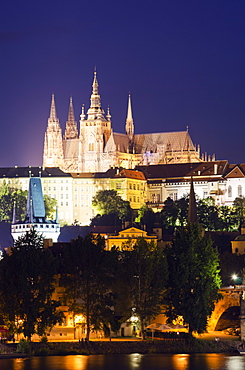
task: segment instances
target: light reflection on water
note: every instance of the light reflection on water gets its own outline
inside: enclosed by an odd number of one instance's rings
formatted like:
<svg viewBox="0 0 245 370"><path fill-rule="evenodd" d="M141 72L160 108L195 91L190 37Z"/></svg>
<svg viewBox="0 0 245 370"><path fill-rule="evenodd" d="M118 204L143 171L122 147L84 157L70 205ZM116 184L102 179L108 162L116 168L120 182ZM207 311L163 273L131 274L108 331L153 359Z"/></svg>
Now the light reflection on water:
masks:
<svg viewBox="0 0 245 370"><path fill-rule="evenodd" d="M232 356L221 354L199 354L195 355L181 354L176 355L154 354L141 354L135 353L127 355L97 355L85 356L81 355L71 356L35 357L28 359L0 359L0 370L116 370L147 370L151 369L158 370L245 370L245 356L236 355Z"/></svg>
<svg viewBox="0 0 245 370"><path fill-rule="evenodd" d="M178 355L173 355L173 364L176 369L181 370L187 370L189 365L189 354L176 354Z"/></svg>

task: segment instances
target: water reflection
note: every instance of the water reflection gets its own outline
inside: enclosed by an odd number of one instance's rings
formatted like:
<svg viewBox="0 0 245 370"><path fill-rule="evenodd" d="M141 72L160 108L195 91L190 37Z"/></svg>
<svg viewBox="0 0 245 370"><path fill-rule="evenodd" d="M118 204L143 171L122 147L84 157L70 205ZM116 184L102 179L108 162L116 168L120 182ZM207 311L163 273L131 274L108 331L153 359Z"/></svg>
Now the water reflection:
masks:
<svg viewBox="0 0 245 370"><path fill-rule="evenodd" d="M245 370L245 356L234 355L230 356L222 354L198 354L194 355L182 354L177 355L159 354L141 354L135 353L126 355L97 355L83 356L81 355L71 356L35 357L27 359L0 359L0 370L106 370L147 370L151 369L158 370L240 370Z"/></svg>
<svg viewBox="0 0 245 370"><path fill-rule="evenodd" d="M128 355L130 356L130 361L131 369L135 369L140 368L141 361L142 355L142 354L135 353L133 354Z"/></svg>
<svg viewBox="0 0 245 370"><path fill-rule="evenodd" d="M24 369L24 363L25 359L24 359L18 358L20 359L11 360L9 360L13 362L13 370L20 370Z"/></svg>
<svg viewBox="0 0 245 370"><path fill-rule="evenodd" d="M174 368L178 369L179 370L184 370L189 369L189 354L176 354L178 355L173 355L173 364Z"/></svg>
<svg viewBox="0 0 245 370"><path fill-rule="evenodd" d="M207 355L203 355L205 356L206 364L206 368L209 369L215 369L213 370L219 369L223 367L225 362L225 356L222 354L209 354Z"/></svg>
<svg viewBox="0 0 245 370"><path fill-rule="evenodd" d="M226 369L229 370L244 370L245 366L245 362L241 360L245 358L241 356L236 356L228 357L227 355L226 362L227 360L227 365Z"/></svg>
<svg viewBox="0 0 245 370"><path fill-rule="evenodd" d="M76 356L66 356L65 367L66 365L67 370L71 369L72 370L85 370L87 369L89 356L82 356L78 355Z"/></svg>

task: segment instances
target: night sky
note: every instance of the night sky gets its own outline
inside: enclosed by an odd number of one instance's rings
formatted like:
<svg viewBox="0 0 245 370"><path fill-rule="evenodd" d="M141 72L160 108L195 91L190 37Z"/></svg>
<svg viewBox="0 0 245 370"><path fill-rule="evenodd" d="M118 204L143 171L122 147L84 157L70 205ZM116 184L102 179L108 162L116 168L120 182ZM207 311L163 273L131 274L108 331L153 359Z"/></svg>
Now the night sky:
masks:
<svg viewBox="0 0 245 370"><path fill-rule="evenodd" d="M1 93L0 106L1 133L0 138L0 166L42 165L43 140L50 108L51 94L55 94L57 113L63 129L67 119L69 96L73 97L76 118L78 122L82 103L88 110L94 69L96 65L103 110L110 104L112 119L112 127L115 132L124 132L128 92L131 92L135 133L182 131L188 126L190 134L195 144L201 144L201 152L215 153L217 159L228 159L230 163L245 163L245 0L164 0L142 1L76 0L65 1L47 0L23 1L12 0L2 2L0 16L0 89Z"/></svg>

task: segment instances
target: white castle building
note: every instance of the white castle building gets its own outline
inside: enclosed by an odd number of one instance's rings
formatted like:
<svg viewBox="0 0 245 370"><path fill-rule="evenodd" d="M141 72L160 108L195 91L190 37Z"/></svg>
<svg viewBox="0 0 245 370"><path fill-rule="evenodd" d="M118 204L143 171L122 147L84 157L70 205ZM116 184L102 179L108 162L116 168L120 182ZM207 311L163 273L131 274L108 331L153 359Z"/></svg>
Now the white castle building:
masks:
<svg viewBox="0 0 245 370"><path fill-rule="evenodd" d="M44 141L43 167L57 167L66 172L104 172L112 167L122 167L128 169L133 169L137 165L145 165L173 163L200 162L200 150L195 148L188 131L160 133L139 134L135 134L130 95L128 99L128 108L125 129L125 133L115 133L112 128L112 123L109 108L106 115L101 106L101 100L98 87L97 75L94 71L94 76L90 101L90 107L85 115L84 105L80 117L80 129L75 120L72 98L70 98L69 112L64 135L62 135L62 130L56 112L56 108L54 94L52 97L50 115Z"/></svg>

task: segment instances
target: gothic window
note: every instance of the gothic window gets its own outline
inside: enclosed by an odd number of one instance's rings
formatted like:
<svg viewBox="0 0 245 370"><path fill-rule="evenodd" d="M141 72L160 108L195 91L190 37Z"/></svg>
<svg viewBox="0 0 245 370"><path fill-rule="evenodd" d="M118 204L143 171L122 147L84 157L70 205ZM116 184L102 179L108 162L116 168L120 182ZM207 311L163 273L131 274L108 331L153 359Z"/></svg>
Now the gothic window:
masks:
<svg viewBox="0 0 245 370"><path fill-rule="evenodd" d="M94 151L94 136L91 134L89 137L88 150L90 151Z"/></svg>
<svg viewBox="0 0 245 370"><path fill-rule="evenodd" d="M242 186L240 185L238 185L238 197L241 197L242 195Z"/></svg>
<svg viewBox="0 0 245 370"><path fill-rule="evenodd" d="M94 151L94 143L89 143L89 149L87 150L91 151Z"/></svg>
<svg viewBox="0 0 245 370"><path fill-rule="evenodd" d="M232 187L230 186L228 186L228 197L232 197Z"/></svg>

